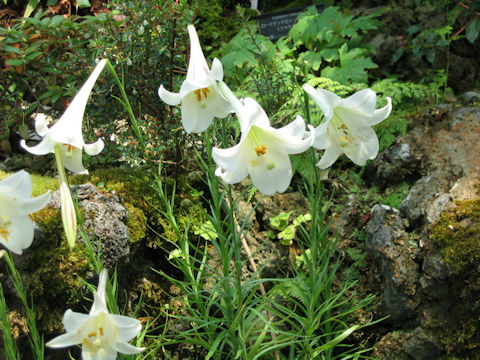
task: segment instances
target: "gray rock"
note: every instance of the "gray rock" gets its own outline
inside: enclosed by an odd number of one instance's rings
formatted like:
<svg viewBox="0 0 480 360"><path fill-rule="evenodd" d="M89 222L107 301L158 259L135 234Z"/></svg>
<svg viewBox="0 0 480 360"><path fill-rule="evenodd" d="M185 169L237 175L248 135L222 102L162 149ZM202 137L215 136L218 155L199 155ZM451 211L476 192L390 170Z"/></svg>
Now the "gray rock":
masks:
<svg viewBox="0 0 480 360"><path fill-rule="evenodd" d="M375 273L382 285L383 291L382 297L383 301L379 309L382 315L390 315L386 322L393 323L397 326L415 315L415 303L411 297L416 291L416 285L419 265L413 259L405 237L403 222L396 209L383 205L375 205L372 209L370 219L366 226L366 248L369 256L375 264Z"/></svg>
<svg viewBox="0 0 480 360"><path fill-rule="evenodd" d="M460 98L463 104L468 105L470 105L476 102L480 102L480 92L468 91L464 93L463 93Z"/></svg>
<svg viewBox="0 0 480 360"><path fill-rule="evenodd" d="M408 219L410 226L416 226L421 225L428 213L431 219L438 217L439 210L442 206L442 204L446 204L445 197L440 200L436 200L440 197L445 195L449 190L453 181L453 176L449 171L438 170L424 177L417 181L410 191L407 197L400 205L399 209L402 215Z"/></svg>
<svg viewBox="0 0 480 360"><path fill-rule="evenodd" d="M120 199L114 195L107 195L100 193L96 187L90 183L75 186L71 186L72 192L78 199L79 208L83 212L84 224L94 251L101 250L105 268L111 268L120 260L125 260L130 253L129 238L127 225L128 215L128 211L122 204ZM60 193L57 191L52 194L52 205L56 208L60 208ZM77 241L82 241L80 230L77 235Z"/></svg>
<svg viewBox="0 0 480 360"><path fill-rule="evenodd" d="M443 354L442 348L435 339L429 336L421 327L415 329L414 333L404 345L403 350L415 360L437 360L439 356Z"/></svg>
<svg viewBox="0 0 480 360"><path fill-rule="evenodd" d="M414 180L420 177L421 155L414 152L410 144L406 143L402 143L389 148L380 153L377 158L370 162L365 169L364 178L367 182L372 183L378 186L382 189L390 185L396 184L408 179Z"/></svg>

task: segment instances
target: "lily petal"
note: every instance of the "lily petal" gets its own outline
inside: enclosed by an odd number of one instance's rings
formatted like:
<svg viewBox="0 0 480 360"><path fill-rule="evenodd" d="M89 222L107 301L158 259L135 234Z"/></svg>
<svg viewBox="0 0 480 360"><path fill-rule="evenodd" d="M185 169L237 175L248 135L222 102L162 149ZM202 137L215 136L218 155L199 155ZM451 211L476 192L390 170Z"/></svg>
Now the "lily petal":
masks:
<svg viewBox="0 0 480 360"><path fill-rule="evenodd" d="M35 130L39 136L43 137L47 135L49 131L48 126L46 120L46 115L42 113L39 113L35 118Z"/></svg>
<svg viewBox="0 0 480 360"><path fill-rule="evenodd" d="M92 318L90 315L81 313L75 312L70 309L68 309L65 313L63 319L64 329L65 327L66 332L74 332L81 328L88 320Z"/></svg>
<svg viewBox="0 0 480 360"><path fill-rule="evenodd" d="M146 348L139 348L125 342L116 342L114 346L115 350L122 353L131 355L140 353L141 352Z"/></svg>
<svg viewBox="0 0 480 360"><path fill-rule="evenodd" d="M71 145L81 149L84 144L82 133L82 125L83 117L86 105L91 92L96 81L103 69L106 63L106 59L102 59L96 66L91 74L58 121L50 129L51 139L57 142Z"/></svg>
<svg viewBox="0 0 480 360"><path fill-rule="evenodd" d="M328 121L333 115L333 108L342 100L339 96L332 92L325 90L321 88L315 89L308 84L304 84L303 88L312 98L317 104L321 109L325 117Z"/></svg>
<svg viewBox="0 0 480 360"><path fill-rule="evenodd" d="M20 142L21 147L28 151L29 152L35 155L45 155L50 153L54 153L54 147L56 143L50 138L50 135L47 135L47 136L43 138L41 142L36 145L31 147L27 145L26 144L25 140L22 139Z"/></svg>
<svg viewBox="0 0 480 360"><path fill-rule="evenodd" d="M100 137L96 142L89 144L85 144L83 148L88 155L93 156L97 155L102 151L104 147L104 143L102 139Z"/></svg>
<svg viewBox="0 0 480 360"><path fill-rule="evenodd" d="M61 149L62 162L63 162L65 168L75 173L80 174L88 174L88 170L83 167L82 160L82 152L81 148L72 147L69 152L66 146L62 146Z"/></svg>
<svg viewBox="0 0 480 360"><path fill-rule="evenodd" d="M337 146L332 144L332 146L328 147L325 151L322 157L318 163L316 165L321 169L325 169L331 166L337 159L342 153L342 150L338 147Z"/></svg>
<svg viewBox="0 0 480 360"><path fill-rule="evenodd" d="M32 188L32 181L30 176L25 170L21 170L13 174L0 181L0 192L7 194L12 197L23 198L27 198L31 196Z"/></svg>
<svg viewBox="0 0 480 360"><path fill-rule="evenodd" d="M54 348L58 348L67 347L80 344L82 340L78 337L76 333L70 333L66 333L61 335L53 339L46 343L46 346Z"/></svg>
<svg viewBox="0 0 480 360"><path fill-rule="evenodd" d="M168 104L172 106L177 105L182 101L182 97L184 97L179 93L174 93L167 90L161 85L159 88L158 93L161 100Z"/></svg>
<svg viewBox="0 0 480 360"><path fill-rule="evenodd" d="M373 159L377 156L379 149L379 144L378 139L374 130L370 127L363 128L357 129L354 137L354 141L351 145L347 145L344 150L346 155L356 164L360 166L364 166L367 160Z"/></svg>
<svg viewBox="0 0 480 360"><path fill-rule="evenodd" d="M273 148L273 150L271 145L268 149L268 160L276 165L270 170L265 170L265 165L261 163L257 166L252 166L251 161L247 165L248 171L255 187L262 193L269 196L273 195L277 192L282 193L288 188L292 178L291 162L286 152Z"/></svg>
<svg viewBox="0 0 480 360"><path fill-rule="evenodd" d="M28 248L31 244L33 240L34 234L33 224L31 219L27 216L10 216L5 220L10 224L3 230L9 232L6 234L1 233L0 238L0 242L8 249L14 253L18 255L22 254L24 249Z"/></svg>
<svg viewBox="0 0 480 360"><path fill-rule="evenodd" d="M113 314L110 314L110 319L118 329L118 335L120 341L127 342L136 337L141 330L142 326L140 321L131 317Z"/></svg>
<svg viewBox="0 0 480 360"><path fill-rule="evenodd" d="M377 124L381 122L387 118L390 114L392 109L392 102L390 97L387 97L387 105L382 108L376 110L369 120L369 125L372 126Z"/></svg>

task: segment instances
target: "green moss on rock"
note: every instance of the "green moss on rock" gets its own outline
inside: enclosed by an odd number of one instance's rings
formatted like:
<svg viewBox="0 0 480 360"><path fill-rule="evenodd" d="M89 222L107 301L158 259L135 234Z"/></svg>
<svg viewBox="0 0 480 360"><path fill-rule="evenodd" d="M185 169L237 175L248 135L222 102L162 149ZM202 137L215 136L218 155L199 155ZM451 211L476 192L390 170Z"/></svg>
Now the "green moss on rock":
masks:
<svg viewBox="0 0 480 360"><path fill-rule="evenodd" d="M456 207L453 211L442 213L438 220L430 227L430 237L439 247L442 255L446 263L458 272L462 271L466 266L477 263L480 258L480 196L471 200L456 201Z"/></svg>

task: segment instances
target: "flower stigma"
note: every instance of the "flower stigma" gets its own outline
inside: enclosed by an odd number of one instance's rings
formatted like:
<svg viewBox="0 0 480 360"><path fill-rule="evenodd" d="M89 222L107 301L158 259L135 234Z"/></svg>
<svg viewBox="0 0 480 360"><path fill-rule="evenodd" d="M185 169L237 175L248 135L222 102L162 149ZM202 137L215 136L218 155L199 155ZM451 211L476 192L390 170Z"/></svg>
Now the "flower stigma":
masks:
<svg viewBox="0 0 480 360"><path fill-rule="evenodd" d="M73 154L73 150L74 146L69 144L62 144L67 147L67 149L66 154L65 154L67 158L70 158Z"/></svg>

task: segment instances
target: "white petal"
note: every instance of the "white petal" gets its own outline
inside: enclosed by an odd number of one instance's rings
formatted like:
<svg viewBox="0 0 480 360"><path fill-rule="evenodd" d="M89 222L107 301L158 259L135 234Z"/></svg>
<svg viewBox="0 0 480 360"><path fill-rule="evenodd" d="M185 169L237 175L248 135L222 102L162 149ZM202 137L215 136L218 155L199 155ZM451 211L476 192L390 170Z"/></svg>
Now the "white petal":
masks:
<svg viewBox="0 0 480 360"><path fill-rule="evenodd" d="M210 72L210 78L217 81L222 81L224 76L222 63L216 58L214 58L212 64Z"/></svg>
<svg viewBox="0 0 480 360"><path fill-rule="evenodd" d="M82 346L82 360L116 360L117 356L117 352L115 349L108 347L102 349L103 351L94 352L94 353L90 352L88 347L84 346Z"/></svg>
<svg viewBox="0 0 480 360"><path fill-rule="evenodd" d="M102 151L104 147L104 143L102 139L100 137L97 141L91 144L85 144L83 148L88 155L93 156L97 155Z"/></svg>
<svg viewBox="0 0 480 360"><path fill-rule="evenodd" d="M317 104L321 109L327 121L333 116L333 110L342 99L334 93L321 88L315 89L308 84L304 84L303 88L312 98Z"/></svg>
<svg viewBox="0 0 480 360"><path fill-rule="evenodd" d="M4 234L0 235L0 242L7 248L11 251L16 254L21 255L24 249L28 248L31 244L33 240L34 234L33 224L31 219L27 216L5 216L6 218L1 220L8 222L8 226L7 224L1 225L5 228L4 231L8 231L8 234Z"/></svg>
<svg viewBox="0 0 480 360"><path fill-rule="evenodd" d="M370 114L375 111L376 103L376 94L373 90L369 89L364 89L359 91L347 98L343 99L340 106L350 109L354 109L362 112L365 114Z"/></svg>
<svg viewBox="0 0 480 360"><path fill-rule="evenodd" d="M81 148L73 147L70 151L67 157L67 146L61 146L61 154L63 163L65 168L75 173L80 174L88 174L88 171L83 167L82 158L82 152Z"/></svg>
<svg viewBox="0 0 480 360"><path fill-rule="evenodd" d="M58 348L67 347L79 344L83 341L79 338L76 333L65 333L53 339L46 343L46 346L54 348Z"/></svg>
<svg viewBox="0 0 480 360"><path fill-rule="evenodd" d="M102 59L97 65L87 80L58 121L50 129L50 135L53 140L59 143L68 144L81 149L84 144L82 133L82 122L85 109L89 96L98 77L106 64L106 60Z"/></svg>
<svg viewBox="0 0 480 360"><path fill-rule="evenodd" d="M201 104L197 101L197 97L194 93L190 93L182 99L181 110L182 124L186 132L189 133L193 132L198 133L205 131L210 125L214 118L214 107L208 105L209 101L204 100L204 107L201 107Z"/></svg>
<svg viewBox="0 0 480 360"><path fill-rule="evenodd" d="M218 167L215 172L215 175L221 177L224 182L228 184L233 184L237 183L241 181L246 177L248 176L248 170L246 166L247 165L243 163L241 164L235 168L228 170L223 170L222 168Z"/></svg>
<svg viewBox="0 0 480 360"><path fill-rule="evenodd" d="M390 114L392 109L392 105L391 98L387 96L387 105L382 108L376 110L369 120L369 125L372 126L377 124L386 119Z"/></svg>
<svg viewBox="0 0 480 360"><path fill-rule="evenodd" d="M316 165L321 169L325 169L329 167L337 160L338 156L342 154L342 150L337 146L333 143L330 147L326 148L325 152L320 160Z"/></svg>
<svg viewBox="0 0 480 360"><path fill-rule="evenodd" d="M312 145L314 147L318 149L326 149L331 143L329 138L327 134L327 130L329 122L328 121L319 125L315 130L315 140Z"/></svg>
<svg viewBox="0 0 480 360"><path fill-rule="evenodd" d="M283 193L288 187L292 178L291 162L287 154L279 149L275 149L275 146L267 146L267 155L258 157L259 164L257 166L253 166L252 162L248 162L247 167L253 183L260 192L268 196L274 195L276 192ZM266 160L275 166L272 169L268 170L266 164Z"/></svg>
<svg viewBox="0 0 480 360"><path fill-rule="evenodd" d="M379 147L378 139L375 132L372 128L368 127L366 128L356 129L355 132L351 131L350 133L354 138L353 143L347 145L344 149L345 154L356 164L360 166L364 166L367 160L372 159L376 157L378 153Z"/></svg>
<svg viewBox="0 0 480 360"><path fill-rule="evenodd" d="M134 318L122 315L110 314L109 316L111 320L117 328L120 341L128 342L129 341L137 336L141 330L142 326L140 321Z"/></svg>
<svg viewBox="0 0 480 360"><path fill-rule="evenodd" d="M174 106L174 105L178 105L182 100L182 95L179 93L175 93L168 91L161 85L158 91L159 96L161 99L163 101L169 105Z"/></svg>
<svg viewBox="0 0 480 360"><path fill-rule="evenodd" d="M297 116L296 120L290 124L280 129L273 129L274 134L278 136L278 134L283 135L279 137L280 141L284 150L285 150L287 154L298 154L303 152L307 150L313 143L315 139L315 131L311 125L309 125L310 132L305 132L305 124L303 120L300 116ZM305 134L308 136L304 139Z"/></svg>
<svg viewBox="0 0 480 360"><path fill-rule="evenodd" d="M48 134L49 130L46 120L46 115L42 113L39 113L35 118L35 129L38 135L42 137L44 137Z"/></svg>
<svg viewBox="0 0 480 360"><path fill-rule="evenodd" d="M232 147L226 149L222 149L215 147L212 150L212 157L216 164L220 167L224 169L229 170L236 168L242 160L240 159L241 155L241 151L244 140L242 140L236 145Z"/></svg>
<svg viewBox="0 0 480 360"><path fill-rule="evenodd" d="M125 342L118 342L114 344L115 351L116 350L121 353L126 354L131 354L129 355L137 354L143 351L146 348L139 348L129 344Z"/></svg>
<svg viewBox="0 0 480 360"><path fill-rule="evenodd" d="M5 193L12 197L16 197L22 199L30 198L32 191L32 181L31 177L28 172L21 170L17 172L0 181L0 192Z"/></svg>
<svg viewBox="0 0 480 360"><path fill-rule="evenodd" d="M22 147L26 150L32 154L37 155L45 155L49 153L54 153L54 147L56 143L51 139L50 135L47 135L47 136L43 138L41 142L36 145L31 147L27 145L26 144L25 140L22 139L20 142L21 147Z"/></svg>
<svg viewBox="0 0 480 360"><path fill-rule="evenodd" d="M86 324L92 317L90 315L72 311L73 310L69 309L65 312L63 319L64 329L65 327L66 332L75 332Z"/></svg>
<svg viewBox="0 0 480 360"><path fill-rule="evenodd" d="M94 294L94 301L90 310L90 315L97 315L103 312L104 313L108 314L108 309L106 305L106 284L108 277L108 273L106 269L103 269L99 276L99 281L97 289Z"/></svg>
<svg viewBox="0 0 480 360"><path fill-rule="evenodd" d="M254 125L258 127L265 128L271 128L269 119L267 115L264 110L257 101L252 98L245 98L243 101L243 105L240 111L236 113L239 119L241 130L243 132L248 132L248 128Z"/></svg>
<svg viewBox="0 0 480 360"><path fill-rule="evenodd" d="M21 207L22 212L25 214L30 214L38 211L42 209L46 206L47 206L50 201L51 197L50 191L47 191L47 192L39 196L33 198L29 198L22 202Z"/></svg>
<svg viewBox="0 0 480 360"><path fill-rule="evenodd" d="M189 34L190 42L190 56L186 79L188 81L192 83L196 83L204 80L209 77L210 72L201 47L198 36L195 29L194 25L188 25L187 29Z"/></svg>

